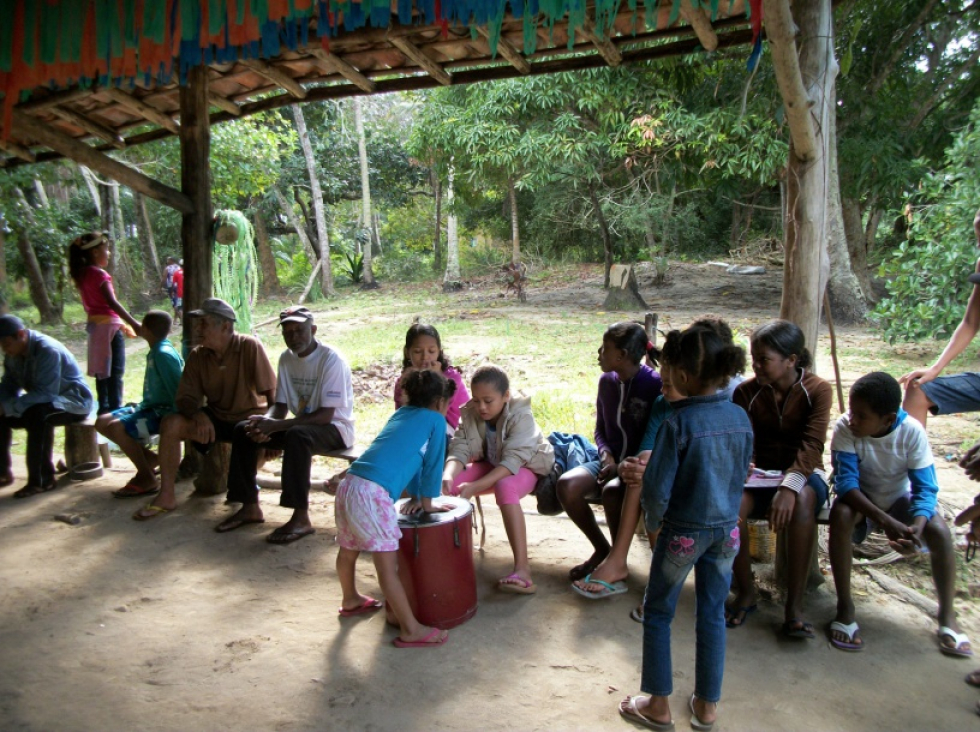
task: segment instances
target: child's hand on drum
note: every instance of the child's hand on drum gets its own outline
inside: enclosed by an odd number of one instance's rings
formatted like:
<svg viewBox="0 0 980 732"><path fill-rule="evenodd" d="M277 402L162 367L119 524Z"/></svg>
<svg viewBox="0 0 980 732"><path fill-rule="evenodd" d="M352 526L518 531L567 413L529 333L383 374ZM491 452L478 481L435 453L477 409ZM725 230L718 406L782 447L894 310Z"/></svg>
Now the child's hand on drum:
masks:
<svg viewBox="0 0 980 732"><path fill-rule="evenodd" d="M434 503L432 498L422 498L422 509L427 513L447 512L453 510L452 506L440 503Z"/></svg>

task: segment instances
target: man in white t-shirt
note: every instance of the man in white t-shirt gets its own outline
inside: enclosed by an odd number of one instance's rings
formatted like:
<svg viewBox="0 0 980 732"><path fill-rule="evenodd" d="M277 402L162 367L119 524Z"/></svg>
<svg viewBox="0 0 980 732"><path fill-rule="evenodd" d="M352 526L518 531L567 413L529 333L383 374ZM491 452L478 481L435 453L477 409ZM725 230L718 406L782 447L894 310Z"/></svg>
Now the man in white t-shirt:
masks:
<svg viewBox="0 0 980 732"><path fill-rule="evenodd" d="M280 313L280 325L287 348L280 356L275 403L267 414L253 416L237 424L234 431L233 452L240 464L232 471L236 477L234 486L229 475L228 502L242 502L242 508L215 528L219 532L228 532L246 524L264 522L255 479L260 449L283 450L281 506L294 509L292 517L266 538L272 544L286 544L315 533L309 515L310 476L312 457L353 446L354 440L353 394L350 368L342 355L330 347L315 340L317 328L311 312L303 306L292 306Z"/></svg>

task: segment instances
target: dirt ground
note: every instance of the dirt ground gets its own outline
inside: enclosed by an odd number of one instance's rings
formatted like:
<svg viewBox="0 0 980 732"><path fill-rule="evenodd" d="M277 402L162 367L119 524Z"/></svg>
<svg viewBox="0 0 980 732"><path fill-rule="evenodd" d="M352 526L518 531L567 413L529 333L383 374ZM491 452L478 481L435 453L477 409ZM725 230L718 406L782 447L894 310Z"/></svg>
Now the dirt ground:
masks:
<svg viewBox="0 0 980 732"><path fill-rule="evenodd" d="M130 474L125 459L114 457L115 466L101 480L63 484L62 489L20 502L10 498L19 483L0 492L0 730L626 730L615 709L621 697L638 692L643 629L627 616L641 598L650 552L638 538L631 553L630 594L591 602L569 591L566 571L590 554L587 542L565 517L539 517L530 498L524 502L533 572L539 589L535 596L504 595L494 590L495 579L510 571L510 553L497 509L488 505L486 551L474 554L480 607L474 619L451 631L449 643L440 649L398 650L390 644L396 633L380 615L340 619L332 498L318 491L312 497L316 535L285 547L270 546L263 536L289 516L274 491L262 491L267 523L220 535L211 530L230 510L219 497L194 497L190 481L178 485L179 510L140 524L128 518L140 503L109 496ZM934 619L892 596L856 571L854 588L867 652L844 655L824 640L790 641L780 636L781 605L763 601L744 627L731 631L718 730L975 730L977 692L961 680L980 660L949 659L937 651ZM655 291L639 278L649 305L680 325L702 312L739 312L736 324L745 328L778 312L778 274L740 278L693 267L675 274L674 285ZM673 628L675 692L671 702L678 730L689 729L686 702L694 687L693 585L688 580ZM532 289L527 307L601 309L602 291L592 269L587 279ZM965 506L977 490L949 463L939 461L942 498L955 509ZM835 598L830 580L808 597L808 617L820 631L833 618ZM970 600L959 600L965 630L980 643L980 623ZM363 556L358 573L362 591L380 596L373 565ZM841 337L867 337L847 330ZM479 287L461 297L478 297Z"/></svg>

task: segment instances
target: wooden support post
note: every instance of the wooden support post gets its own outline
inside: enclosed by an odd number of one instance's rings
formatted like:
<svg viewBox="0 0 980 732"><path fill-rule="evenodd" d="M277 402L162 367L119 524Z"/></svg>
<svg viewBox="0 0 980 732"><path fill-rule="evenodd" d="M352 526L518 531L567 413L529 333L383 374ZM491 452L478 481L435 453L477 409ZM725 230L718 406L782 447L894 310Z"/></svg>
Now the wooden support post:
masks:
<svg viewBox="0 0 980 732"><path fill-rule="evenodd" d="M200 473L194 481L195 493L199 495L219 495L227 492L227 478L230 464L231 444L223 442L216 442L204 457Z"/></svg>
<svg viewBox="0 0 980 732"><path fill-rule="evenodd" d="M210 126L209 115L208 70L204 65L189 70L186 86L180 86L181 191L192 202L193 212L183 214L181 231L185 276L184 313L199 308L212 292L212 252L211 229L212 217L209 170ZM193 342L193 318L185 318L183 322L185 345Z"/></svg>
<svg viewBox="0 0 980 732"><path fill-rule="evenodd" d="M65 425L65 461L69 469L83 463L99 462L100 456L94 423L87 421Z"/></svg>

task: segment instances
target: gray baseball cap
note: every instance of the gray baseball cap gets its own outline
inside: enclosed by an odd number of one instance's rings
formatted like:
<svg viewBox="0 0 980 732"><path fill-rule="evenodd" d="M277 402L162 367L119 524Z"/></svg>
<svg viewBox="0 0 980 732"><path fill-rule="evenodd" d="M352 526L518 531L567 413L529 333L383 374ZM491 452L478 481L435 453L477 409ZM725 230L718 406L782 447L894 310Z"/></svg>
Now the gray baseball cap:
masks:
<svg viewBox="0 0 980 732"><path fill-rule="evenodd" d="M235 311L227 302L219 298L206 298L200 309L189 312L188 315L197 316L210 315L226 319L232 322L237 322L237 317Z"/></svg>

